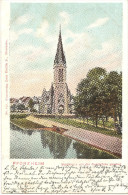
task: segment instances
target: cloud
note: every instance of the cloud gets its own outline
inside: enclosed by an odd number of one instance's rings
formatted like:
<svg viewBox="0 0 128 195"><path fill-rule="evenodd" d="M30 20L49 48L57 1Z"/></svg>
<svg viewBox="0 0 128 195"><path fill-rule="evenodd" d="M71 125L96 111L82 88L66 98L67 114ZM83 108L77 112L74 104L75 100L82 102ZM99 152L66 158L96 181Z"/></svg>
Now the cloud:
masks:
<svg viewBox="0 0 128 195"><path fill-rule="evenodd" d="M46 34L49 27L49 24L47 20L44 20L41 24L39 28L37 29L36 34L37 37L44 37Z"/></svg>
<svg viewBox="0 0 128 195"><path fill-rule="evenodd" d="M47 70L39 71L38 70L34 71L27 71L24 73L21 72L17 74L11 74L10 79L10 97L20 97L24 95L25 96L41 96L44 86L48 91L51 86L51 82L53 81L53 70L51 69Z"/></svg>
<svg viewBox="0 0 128 195"><path fill-rule="evenodd" d="M72 41L68 43L64 49L66 53L66 57L68 62L73 66L75 66L80 62L84 60L85 60L86 57L92 45L93 40L91 36L87 33L83 32L85 33L73 33L73 32L68 30L67 32L67 36L65 38L65 42L67 38L72 38Z"/></svg>
<svg viewBox="0 0 128 195"><path fill-rule="evenodd" d="M43 56L48 57L48 55L46 54L48 54L47 50L42 47L37 47L39 48L34 48L33 52L32 50L30 54L26 55L26 57L25 57L27 61L32 62L38 61L36 62L38 62L40 57L43 55Z"/></svg>
<svg viewBox="0 0 128 195"><path fill-rule="evenodd" d="M11 43L17 40L18 40L19 36L23 34L29 34L33 32L33 29L29 28L24 28L24 29L17 31L15 31L11 30L10 33L10 41Z"/></svg>
<svg viewBox="0 0 128 195"><path fill-rule="evenodd" d="M34 31L32 30L34 29L29 28L25 28L25 29L19 31L18 34L19 35L25 34L29 34Z"/></svg>
<svg viewBox="0 0 128 195"><path fill-rule="evenodd" d="M106 17L104 18L100 18L98 19L93 23L88 26L88 30L89 29L101 26L105 24L109 19L110 18Z"/></svg>
<svg viewBox="0 0 128 195"><path fill-rule="evenodd" d="M22 25L27 23L31 21L29 20L32 20L32 17L30 15L26 14L23 15L17 18L16 22L18 25Z"/></svg>
<svg viewBox="0 0 128 195"><path fill-rule="evenodd" d="M66 55L67 63L67 77L68 85L72 93L75 94L77 85L81 80L85 78L89 70L96 67L100 67L104 68L108 71L113 71L113 70L117 71L121 71L122 58L122 54L120 49L118 47L117 41L112 39L107 41L103 42L100 49L95 48L90 48L92 44L93 40L89 39L91 40L88 42L85 41L88 40L88 34L80 34L82 35L71 44L69 44L70 46L66 48L66 51L68 51Z"/></svg>
<svg viewBox="0 0 128 195"><path fill-rule="evenodd" d="M94 51L92 53L93 58L98 58L103 56L104 57L110 55L116 51L118 50L118 45L116 41L117 40L112 39L107 41L106 41L101 44L101 48L99 49L94 49Z"/></svg>
<svg viewBox="0 0 128 195"><path fill-rule="evenodd" d="M91 69L95 67L100 67L104 68L108 71L116 70L120 70L122 60L121 55L121 51L117 49L116 40L110 40L102 43L101 49L93 49L88 51L88 49L91 44L93 40L89 36L89 35L85 33L81 33L81 36L78 36L78 34L73 34L73 37L78 37L73 42L67 45L64 49L66 51L67 67L67 79L68 87L75 96L77 85L80 81L86 77L87 72ZM50 63L49 67L46 71L42 66L43 70L36 69L36 64L38 64L38 59L42 65L44 64L43 59L40 58L45 55L45 58L49 58L49 53L41 47L36 48L31 45L25 47L21 46L14 51L11 61L11 67L15 68L11 75L11 88L10 86L11 92L11 97L19 97L23 95L28 96L41 96L42 91L45 86L48 91L53 81L53 69ZM35 60L35 64L34 66L35 70L29 69L32 61ZM29 64L27 69L27 63L31 63ZM13 62L15 65L14 67ZM15 71L18 70L19 72ZM55 43L54 46L55 48Z"/></svg>
<svg viewBox="0 0 128 195"><path fill-rule="evenodd" d="M63 11L64 12L60 12L59 14L62 20L62 22L61 20L62 24L67 25L70 23L70 16L67 12Z"/></svg>
<svg viewBox="0 0 128 195"><path fill-rule="evenodd" d="M18 33L17 33L14 31L10 31L10 41L11 43L17 40L19 37Z"/></svg>
<svg viewBox="0 0 128 195"><path fill-rule="evenodd" d="M39 66L41 62L42 65L43 61L51 54L42 46L40 47L34 47L33 45L21 46L18 45L16 48L10 51L10 64L11 62L10 72L13 73L25 72L28 68L30 70L32 69L36 69L37 65ZM45 58L42 57L45 56ZM32 64L35 63L35 65Z"/></svg>
<svg viewBox="0 0 128 195"><path fill-rule="evenodd" d="M58 38L58 34L54 31L52 35L48 30L49 24L46 19L40 26L37 30L36 35L40 36L46 43L44 48L42 44L42 46L36 47L32 45L15 46L15 50L11 50L10 62L11 64L11 84L12 82L11 96L14 97L25 95L28 96L41 95L42 90L45 86L48 90L52 81L53 83L53 71L50 57L54 60L57 44ZM87 32L76 33L67 28L68 29L64 28L62 32L62 37L64 50L66 54L67 68L67 81L69 88L73 94L75 94L77 85L81 80L86 77L87 72L91 69L95 67L102 67L109 71L114 70L118 70L121 66L121 52L118 46L118 41L113 39L101 43L100 47L98 49L93 37ZM24 33L27 34L32 33L32 30L28 28L29 29L24 29L18 32L17 35L14 31L13 38ZM45 69L47 65L47 70Z"/></svg>
<svg viewBox="0 0 128 195"><path fill-rule="evenodd" d="M67 79L69 88L74 95L75 95L77 86L80 81L85 78L89 70L93 68L98 67L104 68L108 71L121 71L122 58L121 53L122 52L117 52L104 56L103 56L99 58L91 58L91 54L90 56L90 60L88 59L83 62L80 61L79 64L74 67L69 71L68 64L67 65L68 70L66 71L68 72Z"/></svg>

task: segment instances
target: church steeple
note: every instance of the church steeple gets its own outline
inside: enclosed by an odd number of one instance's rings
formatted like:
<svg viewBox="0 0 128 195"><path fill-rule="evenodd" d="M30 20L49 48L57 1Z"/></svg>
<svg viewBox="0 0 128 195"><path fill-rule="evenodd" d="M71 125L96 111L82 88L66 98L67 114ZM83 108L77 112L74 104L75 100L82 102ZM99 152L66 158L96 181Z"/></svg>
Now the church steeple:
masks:
<svg viewBox="0 0 128 195"><path fill-rule="evenodd" d="M65 55L63 50L63 46L61 34L61 25L60 27L59 38L58 39L57 50L54 62L54 65L58 64L57 65L61 64L65 65L66 64L66 60Z"/></svg>

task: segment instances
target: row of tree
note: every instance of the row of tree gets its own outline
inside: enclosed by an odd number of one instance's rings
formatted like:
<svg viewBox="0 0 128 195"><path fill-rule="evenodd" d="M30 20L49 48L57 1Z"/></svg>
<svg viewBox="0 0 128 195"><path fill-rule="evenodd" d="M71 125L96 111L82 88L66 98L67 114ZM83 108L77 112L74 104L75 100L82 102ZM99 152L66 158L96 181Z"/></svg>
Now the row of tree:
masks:
<svg viewBox="0 0 128 195"><path fill-rule="evenodd" d="M11 105L11 111L14 111L12 112L17 111L21 112L29 109L29 111L33 112L37 112L36 111L34 108L34 102L31 98L28 103L28 105L26 108L25 105L22 103L20 103Z"/></svg>
<svg viewBox="0 0 128 195"><path fill-rule="evenodd" d="M113 71L108 73L105 69L97 67L93 69L88 72L87 77L80 82L77 87L77 94L75 98L74 97L75 106L75 110L77 115L87 119L91 119L91 120L95 121L96 126L96 128L98 124L98 120L102 120L104 125L105 120L106 120L110 117L114 118L115 125L118 121L121 126L122 106L122 73L117 73L119 72Z"/></svg>

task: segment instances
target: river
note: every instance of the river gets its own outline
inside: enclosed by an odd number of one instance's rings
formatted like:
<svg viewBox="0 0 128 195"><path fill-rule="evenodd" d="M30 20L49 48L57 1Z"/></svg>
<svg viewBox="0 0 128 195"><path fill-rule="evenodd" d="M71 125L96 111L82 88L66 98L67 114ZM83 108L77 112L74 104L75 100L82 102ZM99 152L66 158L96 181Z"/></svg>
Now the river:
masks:
<svg viewBox="0 0 128 195"><path fill-rule="evenodd" d="M10 158L15 159L35 159L39 158L46 159L110 159L115 158L114 156L100 150L95 149L79 142L51 131L43 130L23 130L14 125L11 124L10 139Z"/></svg>

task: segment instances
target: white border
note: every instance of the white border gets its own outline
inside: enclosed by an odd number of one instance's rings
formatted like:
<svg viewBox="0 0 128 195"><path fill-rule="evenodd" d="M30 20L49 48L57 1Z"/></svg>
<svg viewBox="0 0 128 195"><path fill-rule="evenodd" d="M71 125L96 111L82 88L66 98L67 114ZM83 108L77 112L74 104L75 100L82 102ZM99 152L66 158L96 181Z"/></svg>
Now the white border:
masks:
<svg viewBox="0 0 128 195"><path fill-rule="evenodd" d="M123 61L122 65L123 75L123 139L122 137L123 143L123 152L122 159L116 159L112 160L108 159L90 159L92 160L84 159L61 159L63 160L56 159L52 159L53 163L66 162L75 163L79 162L84 163L92 163L96 162L101 163L118 163L127 164L128 160L128 70L127 65L128 59L127 54L128 56L128 49L127 45L128 41L128 30L127 23L128 19L127 15L128 5L127 0L117 0L109 1L111 0L105 1L101 0L99 1L95 0L85 1L86 0L75 1L69 0L71 1L65 0L66 1L61 0L57 1L46 0L38 1L32 1L28 0L24 1L19 0L15 1L12 0L8 1L2 1L1 6L2 4L2 14L1 12L2 18L2 26L1 24L2 30L2 72L3 73L4 72L5 54L4 56L5 40L8 39L9 41L9 22L10 16L9 9L10 11L9 4L12 3L123 3L123 16L124 14L123 21ZM9 144L10 136L9 132L10 128L9 121L9 115L7 118L4 113L5 109L4 104L5 94L4 75L2 73L2 104L1 106L2 108L2 148L3 154L2 152L3 166L5 162L13 163L13 159L9 159L9 152L10 154L9 148ZM43 159L44 162L47 162L47 164L51 164L51 159ZM35 161L36 163L37 159L32 159L30 160ZM42 159L38 159L38 162L40 161L41 163ZM16 160L20 162L21 159ZM23 160L22 158L22 161L26 161L25 159ZM9 99L8 102L9 104Z"/></svg>
<svg viewBox="0 0 128 195"><path fill-rule="evenodd" d="M122 95L123 99L122 102L123 124L123 132L122 141L123 139L122 155L123 159L122 157L123 163L124 163L128 162L128 63L127 65L128 61L128 24L127 26L128 20L128 14L127 16L128 10L128 5L127 1L124 1L123 10L124 17L123 20L123 57L122 64L123 82L123 91Z"/></svg>
<svg viewBox="0 0 128 195"><path fill-rule="evenodd" d="M127 0L39 0L35 1L33 0L25 0L27 1L23 0L8 0L8 3L66 3L64 2L68 3L72 3L70 2L75 3L122 3L126 1L127 3Z"/></svg>

